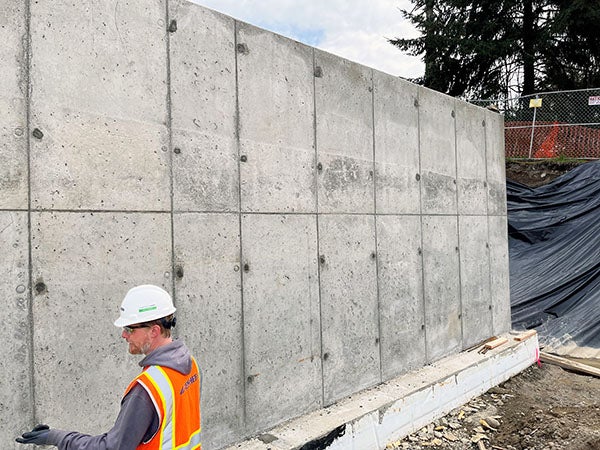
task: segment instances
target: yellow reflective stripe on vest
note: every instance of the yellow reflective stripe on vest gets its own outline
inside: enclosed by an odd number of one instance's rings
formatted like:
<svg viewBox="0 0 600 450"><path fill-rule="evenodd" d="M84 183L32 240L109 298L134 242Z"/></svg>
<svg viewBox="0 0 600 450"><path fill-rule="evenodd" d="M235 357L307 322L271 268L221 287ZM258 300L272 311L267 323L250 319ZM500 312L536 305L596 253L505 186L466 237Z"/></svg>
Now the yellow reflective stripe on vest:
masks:
<svg viewBox="0 0 600 450"><path fill-rule="evenodd" d="M158 366L150 366L145 372L149 379L155 386L161 398L165 412L165 416L162 421L161 425L160 434L161 449L174 449L174 437L175 423L174 408L173 404L174 400L174 390L169 378L162 368Z"/></svg>
<svg viewBox="0 0 600 450"><path fill-rule="evenodd" d="M177 447L176 449L179 450L195 450L199 448L200 448L201 440L201 430L199 430L193 434L188 442Z"/></svg>

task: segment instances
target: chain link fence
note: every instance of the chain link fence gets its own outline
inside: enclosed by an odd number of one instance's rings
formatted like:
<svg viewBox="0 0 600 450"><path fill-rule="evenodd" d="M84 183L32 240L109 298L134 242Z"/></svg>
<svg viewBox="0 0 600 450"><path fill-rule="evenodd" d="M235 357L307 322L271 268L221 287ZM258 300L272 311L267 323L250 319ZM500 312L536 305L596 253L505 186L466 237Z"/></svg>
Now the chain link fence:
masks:
<svg viewBox="0 0 600 450"><path fill-rule="evenodd" d="M515 158L576 158L591 159L600 158L600 88L580 90L548 92L504 100L476 100L471 103L497 110L504 115L505 127L505 145L506 157Z"/></svg>

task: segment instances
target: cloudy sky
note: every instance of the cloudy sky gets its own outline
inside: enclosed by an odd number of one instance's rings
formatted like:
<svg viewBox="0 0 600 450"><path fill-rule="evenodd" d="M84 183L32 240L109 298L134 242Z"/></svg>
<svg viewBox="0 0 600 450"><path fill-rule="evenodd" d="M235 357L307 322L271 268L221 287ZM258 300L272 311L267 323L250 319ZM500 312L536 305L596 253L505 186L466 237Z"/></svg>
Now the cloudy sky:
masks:
<svg viewBox="0 0 600 450"><path fill-rule="evenodd" d="M387 42L387 38L414 37L418 34L411 25L403 19L400 9L412 9L410 0L190 0L240 20L294 39L304 43L393 75L409 78L423 75L424 66L418 57L407 56Z"/></svg>

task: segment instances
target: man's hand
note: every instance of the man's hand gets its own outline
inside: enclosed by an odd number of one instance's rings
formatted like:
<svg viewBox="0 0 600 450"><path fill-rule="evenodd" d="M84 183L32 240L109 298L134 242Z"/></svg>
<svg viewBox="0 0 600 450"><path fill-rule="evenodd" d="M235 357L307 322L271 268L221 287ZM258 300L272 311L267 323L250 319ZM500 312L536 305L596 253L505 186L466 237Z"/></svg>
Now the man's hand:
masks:
<svg viewBox="0 0 600 450"><path fill-rule="evenodd" d="M42 445L47 444L47 440L49 432L49 425L40 424L35 426L32 431L23 433L21 437L16 438L16 442L23 444L33 444Z"/></svg>

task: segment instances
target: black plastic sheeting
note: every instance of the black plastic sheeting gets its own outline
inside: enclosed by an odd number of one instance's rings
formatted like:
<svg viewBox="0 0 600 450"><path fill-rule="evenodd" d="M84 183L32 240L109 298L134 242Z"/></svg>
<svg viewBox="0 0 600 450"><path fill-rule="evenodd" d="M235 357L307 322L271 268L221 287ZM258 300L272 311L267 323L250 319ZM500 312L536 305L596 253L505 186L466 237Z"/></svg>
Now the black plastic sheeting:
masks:
<svg viewBox="0 0 600 450"><path fill-rule="evenodd" d="M581 165L544 186L531 188L507 179L507 187L512 325L517 330L536 328L542 346L553 353L586 358L600 358L600 160Z"/></svg>

